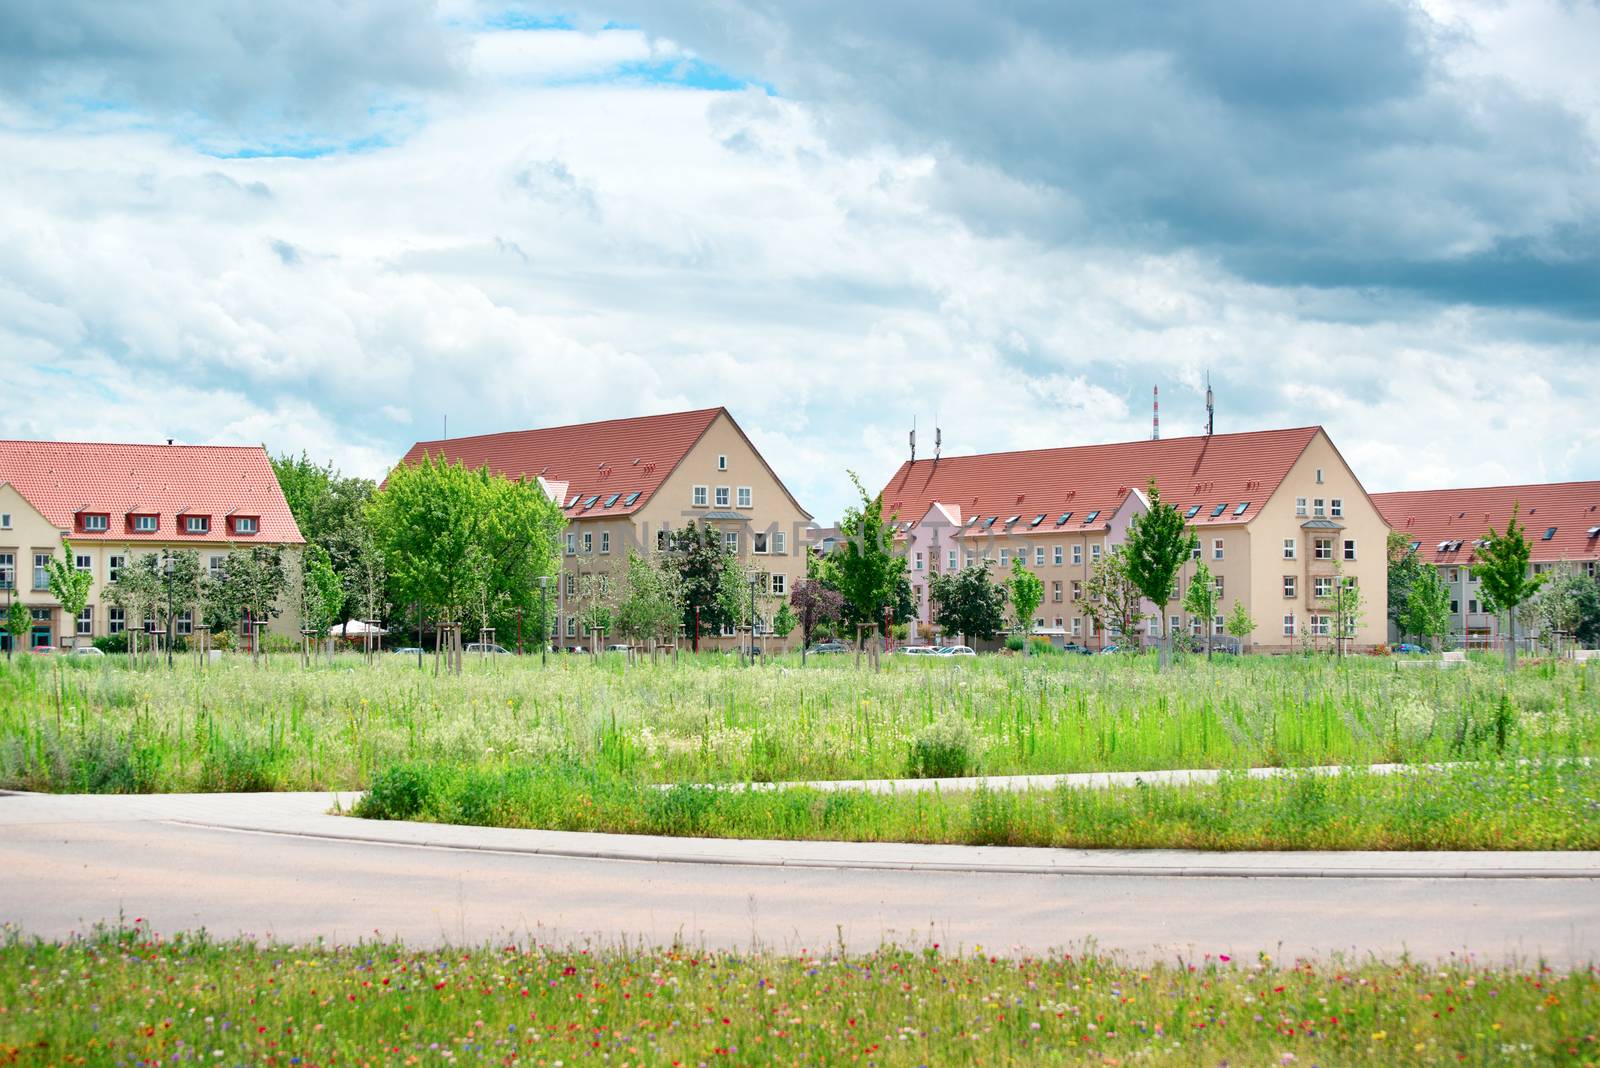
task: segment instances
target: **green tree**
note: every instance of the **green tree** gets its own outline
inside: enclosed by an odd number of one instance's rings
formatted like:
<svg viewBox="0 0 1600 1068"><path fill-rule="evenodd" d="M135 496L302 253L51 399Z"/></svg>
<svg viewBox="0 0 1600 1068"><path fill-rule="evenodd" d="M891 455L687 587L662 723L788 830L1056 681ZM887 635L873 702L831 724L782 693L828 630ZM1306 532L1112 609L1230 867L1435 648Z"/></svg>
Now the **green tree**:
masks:
<svg viewBox="0 0 1600 1068"><path fill-rule="evenodd" d="M1321 601L1331 616L1337 657L1343 658L1346 643L1352 639L1364 615L1364 599L1356 579L1343 574L1342 565L1335 564L1331 593Z"/></svg>
<svg viewBox="0 0 1600 1068"><path fill-rule="evenodd" d="M854 627L886 632L891 616L904 621L915 611L910 594L907 564L904 555L895 551L893 532L894 515L884 518L882 495L869 496L855 472L851 471L849 476L859 495L859 504L847 507L840 525L842 544L822 561L822 577L842 594L844 602L844 622Z"/></svg>
<svg viewBox="0 0 1600 1068"><path fill-rule="evenodd" d="M1130 523L1124 547L1128 577L1148 601L1157 607L1162 616L1166 640L1163 647L1162 665L1170 659L1172 636L1166 621L1166 607L1172 598L1179 569L1191 556L1199 540L1176 507L1162 502L1156 482L1152 478L1147 491L1149 510L1134 517Z"/></svg>
<svg viewBox="0 0 1600 1068"><path fill-rule="evenodd" d="M307 545L300 557L300 576L303 592L302 626L315 635L318 642L327 641L329 632L340 619L345 599L345 591L333 567L327 551L320 545Z"/></svg>
<svg viewBox="0 0 1600 1068"><path fill-rule="evenodd" d="M129 653L137 656L139 637L146 619L152 617L164 591L160 571L160 561L155 553L145 553L137 556L130 556L121 568L117 578L106 585L103 596L108 603L123 610Z"/></svg>
<svg viewBox="0 0 1600 1068"><path fill-rule="evenodd" d="M247 621L261 623L281 615L283 596L289 585L282 550L274 546L253 545L232 548L225 559L222 572L210 585L210 602L214 629L229 630Z"/></svg>
<svg viewBox="0 0 1600 1068"><path fill-rule="evenodd" d="M8 660L14 649L21 646L25 643L32 628L31 614L27 606L20 600L12 600L5 622L5 628L10 640L7 648Z"/></svg>
<svg viewBox="0 0 1600 1068"><path fill-rule="evenodd" d="M1256 623L1253 617L1240 600L1235 599L1232 609L1225 623L1225 630L1231 636L1239 640L1242 650L1245 643L1256 628Z"/></svg>
<svg viewBox="0 0 1600 1068"><path fill-rule="evenodd" d="M1542 574L1530 574L1531 545L1526 540L1524 529L1518 522L1519 505L1515 503L1504 534L1497 533L1491 525L1479 548L1473 570L1479 581L1485 604L1489 611L1505 614L1507 624L1506 665L1508 671L1514 670L1516 661L1516 615L1519 607L1537 593L1547 577Z"/></svg>
<svg viewBox="0 0 1600 1068"><path fill-rule="evenodd" d="M735 619L728 615L719 596L724 580L724 573L737 567L737 558L726 550L721 532L714 527L691 522L670 537L667 557L677 572L683 610L682 622L686 632L692 635L702 632L713 634L735 625Z"/></svg>
<svg viewBox="0 0 1600 1068"><path fill-rule="evenodd" d="M647 641L665 642L675 638L682 620L681 577L667 560L654 561L630 550L628 555L626 589L616 606L614 623L617 633L636 643Z"/></svg>
<svg viewBox="0 0 1600 1068"><path fill-rule="evenodd" d="M419 463L393 468L383 489L374 495L365 511L376 549L382 554L392 602L404 605L421 604L424 613L442 613L451 622L462 622L488 603L490 625L502 632L514 629L518 611L536 617L538 577L557 574L559 537L566 524L559 506L548 498L535 482L505 479L484 468L473 469L425 456Z"/></svg>
<svg viewBox="0 0 1600 1068"><path fill-rule="evenodd" d="M795 584L790 594L790 603L795 608L802 635L802 662L804 663L814 633L819 625L833 622L841 618L843 607L843 599L839 592L815 577L809 577Z"/></svg>
<svg viewBox="0 0 1600 1068"><path fill-rule="evenodd" d="M1596 586L1593 580L1570 571L1564 571L1547 583L1530 604L1533 617L1540 629L1540 637L1547 648L1558 650L1561 637L1576 638L1592 608L1590 601L1595 595Z"/></svg>
<svg viewBox="0 0 1600 1068"><path fill-rule="evenodd" d="M991 640L1005 626L1006 589L991 579L988 560L958 570L932 575L928 586L933 621L946 637L958 635L967 641L977 642Z"/></svg>
<svg viewBox="0 0 1600 1068"><path fill-rule="evenodd" d="M1404 630L1410 593L1420 577L1424 565L1416 549L1412 547L1412 538L1400 531L1391 530L1387 538L1387 618L1399 630Z"/></svg>
<svg viewBox="0 0 1600 1068"><path fill-rule="evenodd" d="M308 544L319 546L328 553L329 561L345 593L335 623L362 612L363 593L367 588L364 573L371 570L369 554L377 549L367 523L366 508L377 488L371 480L343 476L330 465L318 466L303 452L298 458L285 454L272 459L272 466L300 532Z"/></svg>
<svg viewBox="0 0 1600 1068"><path fill-rule="evenodd" d="M788 601L782 601L773 617L771 625L772 632L781 640L787 638L797 625L797 619Z"/></svg>
<svg viewBox="0 0 1600 1068"><path fill-rule="evenodd" d="M1200 618L1205 639L1205 646L1208 661L1212 656L1212 641L1213 619L1216 614L1219 600L1213 575L1205 562L1201 561L1197 564L1182 606L1191 614Z"/></svg>
<svg viewBox="0 0 1600 1068"><path fill-rule="evenodd" d="M1419 637L1426 643L1431 651L1437 651L1443 637L1448 631L1451 617L1449 588L1436 567L1430 564L1421 564L1412 578L1399 628L1405 633Z"/></svg>
<svg viewBox="0 0 1600 1068"><path fill-rule="evenodd" d="M1587 589L1579 591L1580 618L1575 633L1577 641L1585 646L1592 647L1600 644L1600 579L1587 578Z"/></svg>
<svg viewBox="0 0 1600 1068"><path fill-rule="evenodd" d="M1142 615L1141 607L1142 593L1129 575L1126 555L1117 547L1106 553L1094 567L1084 587L1083 610L1101 632L1114 631L1123 644L1137 643Z"/></svg>
<svg viewBox="0 0 1600 1068"><path fill-rule="evenodd" d="M76 624L87 603L93 580L92 572L79 570L75 565L74 552L70 542L63 539L64 559L58 559L52 555L47 564L48 589L61 606L73 636L73 644L76 644Z"/></svg>
<svg viewBox="0 0 1600 1068"><path fill-rule="evenodd" d="M1042 580L1025 566L1020 553L1013 563L1011 574L1006 584L1014 620L1024 639L1026 652L1031 653L1031 644L1027 640L1032 628L1034 613L1043 599L1044 589Z"/></svg>

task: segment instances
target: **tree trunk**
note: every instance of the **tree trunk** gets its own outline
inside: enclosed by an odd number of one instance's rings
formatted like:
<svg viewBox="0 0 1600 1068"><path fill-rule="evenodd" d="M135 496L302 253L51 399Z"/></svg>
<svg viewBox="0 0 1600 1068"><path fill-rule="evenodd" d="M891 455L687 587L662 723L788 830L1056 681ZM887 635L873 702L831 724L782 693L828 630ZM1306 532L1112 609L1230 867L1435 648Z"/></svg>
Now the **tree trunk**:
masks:
<svg viewBox="0 0 1600 1068"><path fill-rule="evenodd" d="M1516 642L1515 609L1507 610L1507 621L1508 625L1506 645L1506 671L1514 672L1516 665Z"/></svg>

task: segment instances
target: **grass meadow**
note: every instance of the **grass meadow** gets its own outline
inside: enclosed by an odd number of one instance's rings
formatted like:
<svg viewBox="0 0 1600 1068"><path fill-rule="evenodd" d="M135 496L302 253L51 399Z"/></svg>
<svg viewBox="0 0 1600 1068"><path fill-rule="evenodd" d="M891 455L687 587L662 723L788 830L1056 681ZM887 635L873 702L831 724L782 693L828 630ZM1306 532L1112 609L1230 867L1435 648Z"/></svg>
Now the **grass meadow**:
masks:
<svg viewBox="0 0 1600 1068"><path fill-rule="evenodd" d="M1600 975L1592 968L1559 974L1538 965L1490 968L1463 961L1293 963L1212 956L1145 964L1091 953L1015 958L929 945L848 956L825 947L790 953L517 945L424 951L382 942L342 948L155 937L133 927L58 945L13 939L0 947L0 1064L361 1065L471 1063L551 1065L862 1064L882 1065L1084 1063L1115 1065L1381 1065L1592 1064L1600 1059Z"/></svg>

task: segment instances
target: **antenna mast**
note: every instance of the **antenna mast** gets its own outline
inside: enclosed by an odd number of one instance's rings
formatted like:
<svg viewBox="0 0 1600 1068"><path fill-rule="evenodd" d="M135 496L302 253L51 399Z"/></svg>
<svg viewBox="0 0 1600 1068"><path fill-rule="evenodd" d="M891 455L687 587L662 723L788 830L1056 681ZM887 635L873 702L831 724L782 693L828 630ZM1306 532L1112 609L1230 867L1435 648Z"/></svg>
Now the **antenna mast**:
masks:
<svg viewBox="0 0 1600 1068"><path fill-rule="evenodd" d="M1160 440L1159 406L1159 386L1153 387L1153 416L1151 440Z"/></svg>
<svg viewBox="0 0 1600 1068"><path fill-rule="evenodd" d="M914 415L913 426L909 434L910 458L910 462L915 463L916 437L916 420Z"/></svg>
<svg viewBox="0 0 1600 1068"><path fill-rule="evenodd" d="M1214 432L1214 395L1209 380L1209 372L1206 376L1206 391L1205 395L1206 415L1206 436L1211 436Z"/></svg>

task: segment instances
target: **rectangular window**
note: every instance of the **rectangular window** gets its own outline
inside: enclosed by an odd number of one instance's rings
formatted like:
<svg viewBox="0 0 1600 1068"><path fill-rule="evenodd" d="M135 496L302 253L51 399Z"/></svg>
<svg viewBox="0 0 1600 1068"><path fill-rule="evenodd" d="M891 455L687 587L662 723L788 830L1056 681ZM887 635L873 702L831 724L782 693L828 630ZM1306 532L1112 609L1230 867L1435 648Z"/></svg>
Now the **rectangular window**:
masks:
<svg viewBox="0 0 1600 1068"><path fill-rule="evenodd" d="M1468 600L1468 613L1475 614L1479 613L1479 602L1475 597Z"/></svg>
<svg viewBox="0 0 1600 1068"><path fill-rule="evenodd" d="M1009 565L1009 556L1010 550L1004 546L999 549L999 566L1003 569Z"/></svg>
<svg viewBox="0 0 1600 1068"><path fill-rule="evenodd" d="M185 518L185 533L206 533L209 529L209 518L204 516L189 516Z"/></svg>
<svg viewBox="0 0 1600 1068"><path fill-rule="evenodd" d="M1034 566L1043 566L1045 563L1045 548L1042 546L1036 546L1034 549Z"/></svg>
<svg viewBox="0 0 1600 1068"><path fill-rule="evenodd" d="M1297 597L1297 577L1292 575L1283 576L1282 584L1283 592L1283 597L1291 599Z"/></svg>
<svg viewBox="0 0 1600 1068"><path fill-rule="evenodd" d="M1459 601L1453 598L1450 602L1450 610L1451 614L1459 614Z"/></svg>
<svg viewBox="0 0 1600 1068"><path fill-rule="evenodd" d="M1073 617L1071 623L1071 634L1076 637L1081 635L1082 617Z"/></svg>
<svg viewBox="0 0 1600 1068"><path fill-rule="evenodd" d="M1333 557L1333 542L1331 538L1316 538L1314 541L1314 558L1317 560L1331 560Z"/></svg>
<svg viewBox="0 0 1600 1068"><path fill-rule="evenodd" d="M1057 545L1052 547L1052 563L1057 566L1063 565L1064 560L1064 553L1063 546Z"/></svg>
<svg viewBox="0 0 1600 1068"><path fill-rule="evenodd" d="M1317 484L1323 484L1324 480L1324 470L1318 467L1315 471L1315 480Z"/></svg>
<svg viewBox="0 0 1600 1068"><path fill-rule="evenodd" d="M752 551L757 554L768 554L769 535L765 532L756 531L752 535L753 542ZM920 569L920 562L917 567Z"/></svg>
<svg viewBox="0 0 1600 1068"><path fill-rule="evenodd" d="M252 517L236 517L234 521L234 529L237 534L253 534L257 532L258 526L258 522L256 518Z"/></svg>
<svg viewBox="0 0 1600 1068"><path fill-rule="evenodd" d="M717 469L720 471L724 471L728 469L728 457L724 454L719 454L717 458Z"/></svg>
<svg viewBox="0 0 1600 1068"><path fill-rule="evenodd" d="M1063 600L1063 585L1061 581L1056 580L1052 582L1052 602L1059 603Z"/></svg>
<svg viewBox="0 0 1600 1068"><path fill-rule="evenodd" d="M48 565L53 555L49 553L35 553L33 557L33 590L40 591L48 589Z"/></svg>
<svg viewBox="0 0 1600 1068"><path fill-rule="evenodd" d="M1452 567L1448 571L1447 581L1452 584L1458 583L1460 578L1459 572L1459 568Z"/></svg>
<svg viewBox="0 0 1600 1068"><path fill-rule="evenodd" d="M921 550L914 553L914 562L913 564L914 570L920 571L924 569L924 554ZM759 535L758 534L757 551L760 551Z"/></svg>
<svg viewBox="0 0 1600 1068"><path fill-rule="evenodd" d="M1318 599L1325 599L1331 597L1333 593L1333 582L1331 577L1325 576L1319 576L1314 578L1314 597Z"/></svg>
<svg viewBox="0 0 1600 1068"><path fill-rule="evenodd" d="M730 487L724 486L716 486L714 500L716 506L720 508L727 508L730 504Z"/></svg>
<svg viewBox="0 0 1600 1068"><path fill-rule="evenodd" d="M113 554L108 557L108 582L117 582L120 578L122 571L126 565L126 556L122 554Z"/></svg>
<svg viewBox="0 0 1600 1068"><path fill-rule="evenodd" d="M1214 587L1215 593L1219 601L1224 597L1224 576L1218 575L1214 577Z"/></svg>
<svg viewBox="0 0 1600 1068"><path fill-rule="evenodd" d="M1203 551L1200 542L1196 541L1191 550L1191 559L1196 560L1202 559Z"/></svg>
<svg viewBox="0 0 1600 1068"><path fill-rule="evenodd" d="M107 530L109 517L105 514L88 514L83 517L83 530L90 532L103 532Z"/></svg>
<svg viewBox="0 0 1600 1068"><path fill-rule="evenodd" d="M158 528L158 517L153 515L140 515L135 517L134 522L134 528L136 532L155 532Z"/></svg>
<svg viewBox="0 0 1600 1068"><path fill-rule="evenodd" d="M1283 559L1288 560L1295 560L1297 557L1297 539L1293 538L1285 538L1283 541Z"/></svg>
<svg viewBox="0 0 1600 1068"><path fill-rule="evenodd" d="M1083 582L1075 579L1072 583L1072 599L1074 602L1081 600L1083 591Z"/></svg>
<svg viewBox="0 0 1600 1068"><path fill-rule="evenodd" d="M786 575L777 573L770 575L770 586L772 595L782 595L787 593L787 586Z"/></svg>
<svg viewBox="0 0 1600 1068"><path fill-rule="evenodd" d="M565 633L568 638L575 638L577 635L577 622L576 617L569 616L566 620L566 624Z"/></svg>
<svg viewBox="0 0 1600 1068"><path fill-rule="evenodd" d="M1103 547L1099 544L1095 544L1090 547L1090 555L1091 563L1098 563L1101 559Z"/></svg>
<svg viewBox="0 0 1600 1068"><path fill-rule="evenodd" d="M1172 615L1169 620L1169 629L1168 633L1175 634L1179 632L1181 628L1181 617L1177 615Z"/></svg>
<svg viewBox="0 0 1600 1068"><path fill-rule="evenodd" d="M975 563L975 554L972 550L965 553L965 566L972 567Z"/></svg>
<svg viewBox="0 0 1600 1068"><path fill-rule="evenodd" d="M600 552L603 554L609 554L610 550L610 531L600 531Z"/></svg>
<svg viewBox="0 0 1600 1068"><path fill-rule="evenodd" d="M752 487L742 486L737 488L737 507L744 509L748 509L753 507Z"/></svg>
<svg viewBox="0 0 1600 1068"><path fill-rule="evenodd" d="M591 554L593 550L593 533L585 531L582 535L582 550L584 554Z"/></svg>
<svg viewBox="0 0 1600 1068"><path fill-rule="evenodd" d="M80 553L76 553L74 559L74 565L76 570L82 572L92 572L92 558L90 554Z"/></svg>
<svg viewBox="0 0 1600 1068"><path fill-rule="evenodd" d="M1082 564L1082 544L1074 544L1072 547L1072 565L1077 566Z"/></svg>
<svg viewBox="0 0 1600 1068"><path fill-rule="evenodd" d="M1224 540L1221 538L1215 538L1213 544L1213 560L1224 560Z"/></svg>
<svg viewBox="0 0 1600 1068"><path fill-rule="evenodd" d="M180 635L188 635L192 634L193 628L193 618L192 611L186 610L178 615L176 619L176 633Z"/></svg>
<svg viewBox="0 0 1600 1068"><path fill-rule="evenodd" d="M1345 539L1343 543L1343 559L1347 561L1355 561L1357 557L1356 541L1353 539Z"/></svg>
<svg viewBox="0 0 1600 1068"><path fill-rule="evenodd" d="M80 636L91 636L93 632L93 606L85 606L77 619L75 633Z"/></svg>
<svg viewBox="0 0 1600 1068"><path fill-rule="evenodd" d="M1216 615L1213 621L1213 628L1212 632L1214 636L1221 636L1225 630L1225 617L1220 615Z"/></svg>
<svg viewBox="0 0 1600 1068"><path fill-rule="evenodd" d="M575 596L576 592L576 575L571 573L565 574L565 593L568 598Z"/></svg>
<svg viewBox="0 0 1600 1068"><path fill-rule="evenodd" d="M1295 513L1297 517L1305 517L1307 514L1307 499L1304 497L1297 497L1295 504Z"/></svg>
<svg viewBox="0 0 1600 1068"><path fill-rule="evenodd" d="M12 589L15 581L15 558L13 553L0 553L0 589Z"/></svg>
<svg viewBox="0 0 1600 1068"><path fill-rule="evenodd" d="M12 526L12 517L11 513L0 513L0 530L9 530Z"/></svg>
<svg viewBox="0 0 1600 1068"><path fill-rule="evenodd" d="M1288 613L1283 616L1283 635L1286 637L1295 637L1295 615L1292 613Z"/></svg>
<svg viewBox="0 0 1600 1068"><path fill-rule="evenodd" d="M577 536L575 532L568 532L566 535L566 555L574 555L576 551Z"/></svg>
<svg viewBox="0 0 1600 1068"><path fill-rule="evenodd" d="M1331 635L1330 617L1326 615L1312 615L1310 619L1310 634L1315 637L1324 637Z"/></svg>
<svg viewBox="0 0 1600 1068"><path fill-rule="evenodd" d="M225 567L226 558L223 556L214 555L209 557L208 564L208 571L212 577L217 577L221 575Z"/></svg>
<svg viewBox="0 0 1600 1068"><path fill-rule="evenodd" d="M707 507L709 499L709 487L705 485L694 485L692 491L692 507Z"/></svg>
<svg viewBox="0 0 1600 1068"><path fill-rule="evenodd" d="M1330 517L1339 518L1343 517L1342 499L1338 498L1334 498L1330 500Z"/></svg>
<svg viewBox="0 0 1600 1068"><path fill-rule="evenodd" d="M669 532L666 530L658 530L656 536L656 550L659 552L667 552L669 544Z"/></svg>
<svg viewBox="0 0 1600 1068"><path fill-rule="evenodd" d="M772 552L775 554L786 554L786 532L782 531L774 531L772 537Z"/></svg>
<svg viewBox="0 0 1600 1068"><path fill-rule="evenodd" d="M1323 517L1325 513L1325 503L1323 498L1315 498L1313 501L1313 517Z"/></svg>
<svg viewBox="0 0 1600 1068"><path fill-rule="evenodd" d="M958 551L953 549L948 551L947 558L948 570L955 571L959 569L958 556Z"/></svg>
<svg viewBox="0 0 1600 1068"><path fill-rule="evenodd" d="M125 609L113 606L108 609L108 634L115 634L122 633L125 629Z"/></svg>
<svg viewBox="0 0 1600 1068"><path fill-rule="evenodd" d="M730 553L737 554L739 550L739 534L735 531L724 532L724 542L725 550Z"/></svg>

